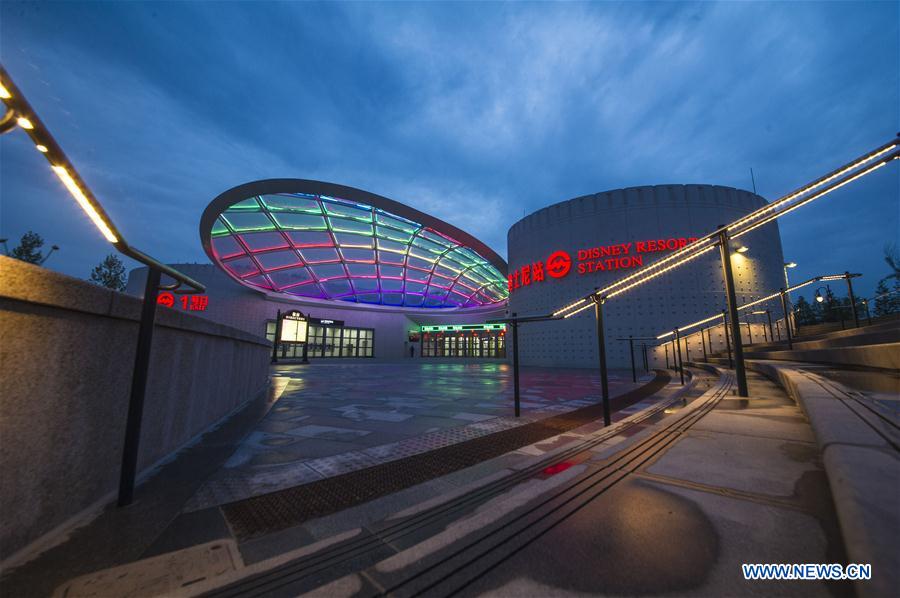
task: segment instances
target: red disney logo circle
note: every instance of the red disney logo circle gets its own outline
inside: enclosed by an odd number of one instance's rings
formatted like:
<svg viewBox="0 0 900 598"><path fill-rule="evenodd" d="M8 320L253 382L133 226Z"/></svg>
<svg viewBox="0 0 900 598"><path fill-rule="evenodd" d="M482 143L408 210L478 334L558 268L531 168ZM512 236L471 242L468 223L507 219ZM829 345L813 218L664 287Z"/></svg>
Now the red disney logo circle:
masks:
<svg viewBox="0 0 900 598"><path fill-rule="evenodd" d="M175 303L175 298L173 294L169 292L164 292L158 295L157 302L158 304L163 306L169 308L173 307Z"/></svg>
<svg viewBox="0 0 900 598"><path fill-rule="evenodd" d="M560 278L568 274L571 268L572 263L570 255L562 249L551 254L547 260L547 271L550 276L556 278Z"/></svg>

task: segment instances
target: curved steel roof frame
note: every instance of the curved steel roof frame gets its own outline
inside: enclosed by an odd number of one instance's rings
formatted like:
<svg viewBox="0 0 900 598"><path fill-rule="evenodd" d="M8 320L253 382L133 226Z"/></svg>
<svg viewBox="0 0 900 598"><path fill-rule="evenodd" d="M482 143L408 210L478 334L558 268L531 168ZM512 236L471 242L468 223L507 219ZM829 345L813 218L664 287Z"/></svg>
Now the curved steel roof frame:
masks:
<svg viewBox="0 0 900 598"><path fill-rule="evenodd" d="M330 299L413 308L450 308L498 305L508 298L505 261L484 243L458 228L398 202L360 189L325 182L299 179L267 179L237 186L216 197L204 211L200 224L201 243L210 259L238 282L251 288L301 298Z"/></svg>

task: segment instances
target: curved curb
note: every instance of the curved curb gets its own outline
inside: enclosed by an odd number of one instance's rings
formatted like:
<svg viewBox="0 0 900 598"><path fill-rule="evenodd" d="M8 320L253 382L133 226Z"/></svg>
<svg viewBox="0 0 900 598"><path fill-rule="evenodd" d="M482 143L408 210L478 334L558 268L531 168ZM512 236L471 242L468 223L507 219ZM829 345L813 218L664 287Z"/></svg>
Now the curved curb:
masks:
<svg viewBox="0 0 900 598"><path fill-rule="evenodd" d="M872 580L854 582L857 593L864 597L892 596L900 585L900 475L900 452L897 448L900 434L888 424L879 426L877 421L869 421L845 402L826 390L827 386L843 389L839 384L798 368L796 363L747 361L748 367L779 384L802 408L809 420L822 455L849 560L854 563L870 563L872 567Z"/></svg>

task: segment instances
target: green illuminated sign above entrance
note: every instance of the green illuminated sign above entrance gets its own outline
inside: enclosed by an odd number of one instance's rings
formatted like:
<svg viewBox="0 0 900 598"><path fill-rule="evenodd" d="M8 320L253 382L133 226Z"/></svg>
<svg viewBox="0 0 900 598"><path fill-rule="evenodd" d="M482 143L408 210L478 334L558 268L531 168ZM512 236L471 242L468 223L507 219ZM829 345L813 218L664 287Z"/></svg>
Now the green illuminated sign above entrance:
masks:
<svg viewBox="0 0 900 598"><path fill-rule="evenodd" d="M465 324L463 325L453 325L421 326L421 331L424 332L461 331L480 330L506 330L506 324Z"/></svg>

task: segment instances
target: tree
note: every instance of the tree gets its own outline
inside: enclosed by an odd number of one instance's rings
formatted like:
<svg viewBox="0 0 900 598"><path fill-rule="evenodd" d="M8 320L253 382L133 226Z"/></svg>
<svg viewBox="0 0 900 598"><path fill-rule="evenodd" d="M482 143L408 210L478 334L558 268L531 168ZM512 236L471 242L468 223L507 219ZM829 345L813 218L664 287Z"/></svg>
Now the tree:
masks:
<svg viewBox="0 0 900 598"><path fill-rule="evenodd" d="M841 318L841 307L839 302L830 287L831 286L827 286L824 295L823 293L824 301L822 302L823 312L823 321L828 322L838 322Z"/></svg>
<svg viewBox="0 0 900 598"><path fill-rule="evenodd" d="M796 321L797 325L810 325L816 323L818 319L813 308L803 296L799 296L795 303L796 317Z"/></svg>
<svg viewBox="0 0 900 598"><path fill-rule="evenodd" d="M44 243L44 241L40 235L32 231L29 231L22 236L19 245L12 250L9 254L10 257L34 264L40 264L43 260L43 256L40 250Z"/></svg>
<svg viewBox="0 0 900 598"><path fill-rule="evenodd" d="M92 271L90 277L90 281L101 286L118 291L124 291L126 286L125 266L121 260L114 254L110 254L97 266Z"/></svg>
<svg viewBox="0 0 900 598"><path fill-rule="evenodd" d="M880 317L900 312L900 280L895 281L893 292L889 291L884 279L878 283L875 291L873 316Z"/></svg>
<svg viewBox="0 0 900 598"><path fill-rule="evenodd" d="M884 257L885 261L891 269L892 273L887 275L882 281L888 280L893 278L896 281L900 281L900 250L899 252L897 246L895 243L889 244L884 247Z"/></svg>

